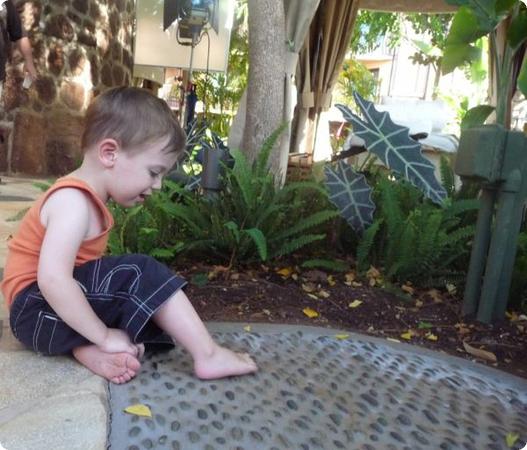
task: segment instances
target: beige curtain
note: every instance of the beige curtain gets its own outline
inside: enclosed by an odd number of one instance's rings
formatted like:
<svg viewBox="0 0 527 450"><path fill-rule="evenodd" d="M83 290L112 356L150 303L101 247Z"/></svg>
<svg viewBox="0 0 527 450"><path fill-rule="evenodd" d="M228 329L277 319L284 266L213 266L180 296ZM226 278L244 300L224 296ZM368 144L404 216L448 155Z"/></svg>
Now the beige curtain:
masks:
<svg viewBox="0 0 527 450"><path fill-rule="evenodd" d="M312 153L315 139L318 118L321 112L327 110L331 104L331 94L339 74L349 43L358 8L358 0L321 0L300 54L300 59L297 69L297 85L299 94L292 135L291 148L293 152Z"/></svg>

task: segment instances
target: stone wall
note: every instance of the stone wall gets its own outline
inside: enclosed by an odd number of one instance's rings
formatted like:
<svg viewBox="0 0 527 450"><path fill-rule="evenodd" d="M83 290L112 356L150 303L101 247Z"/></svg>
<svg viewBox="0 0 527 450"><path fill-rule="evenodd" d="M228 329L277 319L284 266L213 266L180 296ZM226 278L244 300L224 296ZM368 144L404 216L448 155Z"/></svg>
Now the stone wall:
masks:
<svg viewBox="0 0 527 450"><path fill-rule="evenodd" d="M40 76L28 90L22 89L23 75L23 57L15 50L7 67L7 77L4 86L3 104L0 108L0 171L5 172L44 176L62 175L76 167L81 159L79 148L83 114L92 97L109 87L130 84L133 63L132 48L133 21L135 16L135 0L18 0L17 5L32 44L35 63Z"/></svg>

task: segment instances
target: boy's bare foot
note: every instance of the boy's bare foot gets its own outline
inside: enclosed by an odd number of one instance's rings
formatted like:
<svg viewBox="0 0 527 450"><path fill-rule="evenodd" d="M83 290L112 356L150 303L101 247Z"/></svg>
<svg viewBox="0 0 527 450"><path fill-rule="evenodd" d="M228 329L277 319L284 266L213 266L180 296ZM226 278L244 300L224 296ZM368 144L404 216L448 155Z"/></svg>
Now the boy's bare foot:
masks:
<svg viewBox="0 0 527 450"><path fill-rule="evenodd" d="M141 365L138 359L129 353L107 353L102 351L95 344L78 347L73 350L73 356L82 364L94 373L105 378L112 383L119 384L125 383L131 380L137 373ZM138 356L142 356L145 347L138 346Z"/></svg>
<svg viewBox="0 0 527 450"><path fill-rule="evenodd" d="M257 365L247 353L236 353L226 348L216 345L210 356L203 357L194 361L194 370L197 377L201 379L215 379L237 375L242 375L254 372L258 370Z"/></svg>

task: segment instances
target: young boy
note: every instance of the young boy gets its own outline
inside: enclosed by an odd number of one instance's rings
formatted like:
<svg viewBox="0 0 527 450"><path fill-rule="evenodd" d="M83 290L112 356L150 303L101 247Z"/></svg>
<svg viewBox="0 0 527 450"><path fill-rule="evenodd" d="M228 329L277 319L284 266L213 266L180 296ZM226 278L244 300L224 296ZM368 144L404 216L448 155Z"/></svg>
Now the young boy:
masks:
<svg viewBox="0 0 527 450"><path fill-rule="evenodd" d="M121 87L104 92L95 99L86 112L85 127L81 143L84 154L82 165L70 174L58 180L35 204L25 216L16 235L10 240L2 290L10 312L10 324L16 338L36 352L48 355L72 353L77 360L93 372L117 384L129 381L138 372L144 347L142 343L169 337L181 344L193 357L195 375L203 380L250 373L258 369L249 355L235 353L215 343L182 290L186 282L157 261L144 255L103 256L113 219L105 204L110 199L125 207L143 202L155 189L160 189L162 177L174 164L185 145L185 136L165 102L141 88Z"/></svg>

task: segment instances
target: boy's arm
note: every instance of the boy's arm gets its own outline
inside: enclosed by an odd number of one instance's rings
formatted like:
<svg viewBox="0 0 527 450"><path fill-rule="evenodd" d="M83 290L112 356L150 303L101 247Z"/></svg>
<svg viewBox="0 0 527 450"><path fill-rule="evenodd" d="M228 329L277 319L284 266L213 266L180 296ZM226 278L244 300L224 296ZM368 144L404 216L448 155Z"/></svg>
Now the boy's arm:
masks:
<svg viewBox="0 0 527 450"><path fill-rule="evenodd" d="M41 221L46 229L39 260L37 280L40 289L44 297L61 319L80 334L104 350L110 352L128 352L133 354L137 351L128 338L117 330L109 329L97 316L89 304L83 292L73 277L74 263L80 246L87 234L90 221L89 201L85 194L76 189L64 188L52 194L46 202L41 212Z"/></svg>

